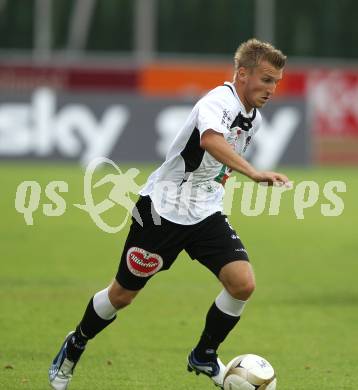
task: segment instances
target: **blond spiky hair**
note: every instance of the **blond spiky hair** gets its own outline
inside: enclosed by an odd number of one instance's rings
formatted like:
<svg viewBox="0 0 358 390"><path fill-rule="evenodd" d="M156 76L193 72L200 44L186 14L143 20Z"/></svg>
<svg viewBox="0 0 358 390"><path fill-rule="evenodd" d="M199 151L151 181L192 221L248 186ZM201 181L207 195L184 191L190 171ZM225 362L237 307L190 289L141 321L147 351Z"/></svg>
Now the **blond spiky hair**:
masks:
<svg viewBox="0 0 358 390"><path fill-rule="evenodd" d="M282 69L285 65L286 59L287 57L279 50L269 43L260 41L257 39L251 39L247 41L242 43L237 50L234 56L234 72L235 70L234 78L235 80L239 67L252 68L258 66L261 61L266 61L268 62L278 69Z"/></svg>

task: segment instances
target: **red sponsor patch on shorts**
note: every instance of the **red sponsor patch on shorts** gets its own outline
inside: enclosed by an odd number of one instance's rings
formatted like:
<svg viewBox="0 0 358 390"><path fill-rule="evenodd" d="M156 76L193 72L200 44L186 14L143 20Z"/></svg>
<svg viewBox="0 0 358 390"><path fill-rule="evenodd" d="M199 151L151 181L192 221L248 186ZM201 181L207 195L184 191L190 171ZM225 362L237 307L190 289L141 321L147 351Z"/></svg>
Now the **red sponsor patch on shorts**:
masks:
<svg viewBox="0 0 358 390"><path fill-rule="evenodd" d="M161 256L157 254L151 253L141 248L137 247L132 247L127 251L127 255L126 257L127 261L127 265L130 271L135 275L141 277L148 277L158 272L162 268L163 264L163 260Z"/></svg>

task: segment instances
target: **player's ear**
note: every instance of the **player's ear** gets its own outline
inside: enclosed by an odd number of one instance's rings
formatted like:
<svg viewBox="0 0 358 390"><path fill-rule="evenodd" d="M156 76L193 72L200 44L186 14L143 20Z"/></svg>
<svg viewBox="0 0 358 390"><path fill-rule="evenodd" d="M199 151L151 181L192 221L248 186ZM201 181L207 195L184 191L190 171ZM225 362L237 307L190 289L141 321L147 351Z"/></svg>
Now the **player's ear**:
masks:
<svg viewBox="0 0 358 390"><path fill-rule="evenodd" d="M248 76L249 73L249 69L244 67L239 67L237 71L237 74L236 79L242 83L246 83Z"/></svg>

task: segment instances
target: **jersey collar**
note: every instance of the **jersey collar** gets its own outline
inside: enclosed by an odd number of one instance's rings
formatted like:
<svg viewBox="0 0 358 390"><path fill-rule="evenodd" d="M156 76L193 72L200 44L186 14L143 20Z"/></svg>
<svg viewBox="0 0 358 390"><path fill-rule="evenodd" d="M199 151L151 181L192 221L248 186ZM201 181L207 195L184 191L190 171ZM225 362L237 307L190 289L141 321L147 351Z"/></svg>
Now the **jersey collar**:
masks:
<svg viewBox="0 0 358 390"><path fill-rule="evenodd" d="M246 117L252 117L252 116L256 110L254 108L249 112L247 113L245 108L238 95L235 87L233 83L227 81L223 84L228 87L229 87L235 97L238 101L240 105L240 110L243 116Z"/></svg>

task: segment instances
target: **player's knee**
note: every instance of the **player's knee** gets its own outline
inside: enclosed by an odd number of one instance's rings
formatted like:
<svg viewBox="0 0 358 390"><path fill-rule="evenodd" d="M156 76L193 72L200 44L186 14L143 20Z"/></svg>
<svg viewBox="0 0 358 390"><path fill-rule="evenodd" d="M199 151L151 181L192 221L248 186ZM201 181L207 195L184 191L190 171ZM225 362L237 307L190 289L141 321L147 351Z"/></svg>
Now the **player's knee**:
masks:
<svg viewBox="0 0 358 390"><path fill-rule="evenodd" d="M115 281L110 287L109 290L109 298L113 306L118 310L130 305L139 291L136 291L128 290L119 285L119 283Z"/></svg>
<svg viewBox="0 0 358 390"><path fill-rule="evenodd" d="M124 294L119 294L115 296L112 296L111 298L111 302L114 307L118 310L123 308L131 304L134 298L132 296Z"/></svg>
<svg viewBox="0 0 358 390"><path fill-rule="evenodd" d="M240 300L248 300L254 291L256 286L254 280L250 278L244 282L231 284L230 286L226 286L226 288L232 297L233 297Z"/></svg>

